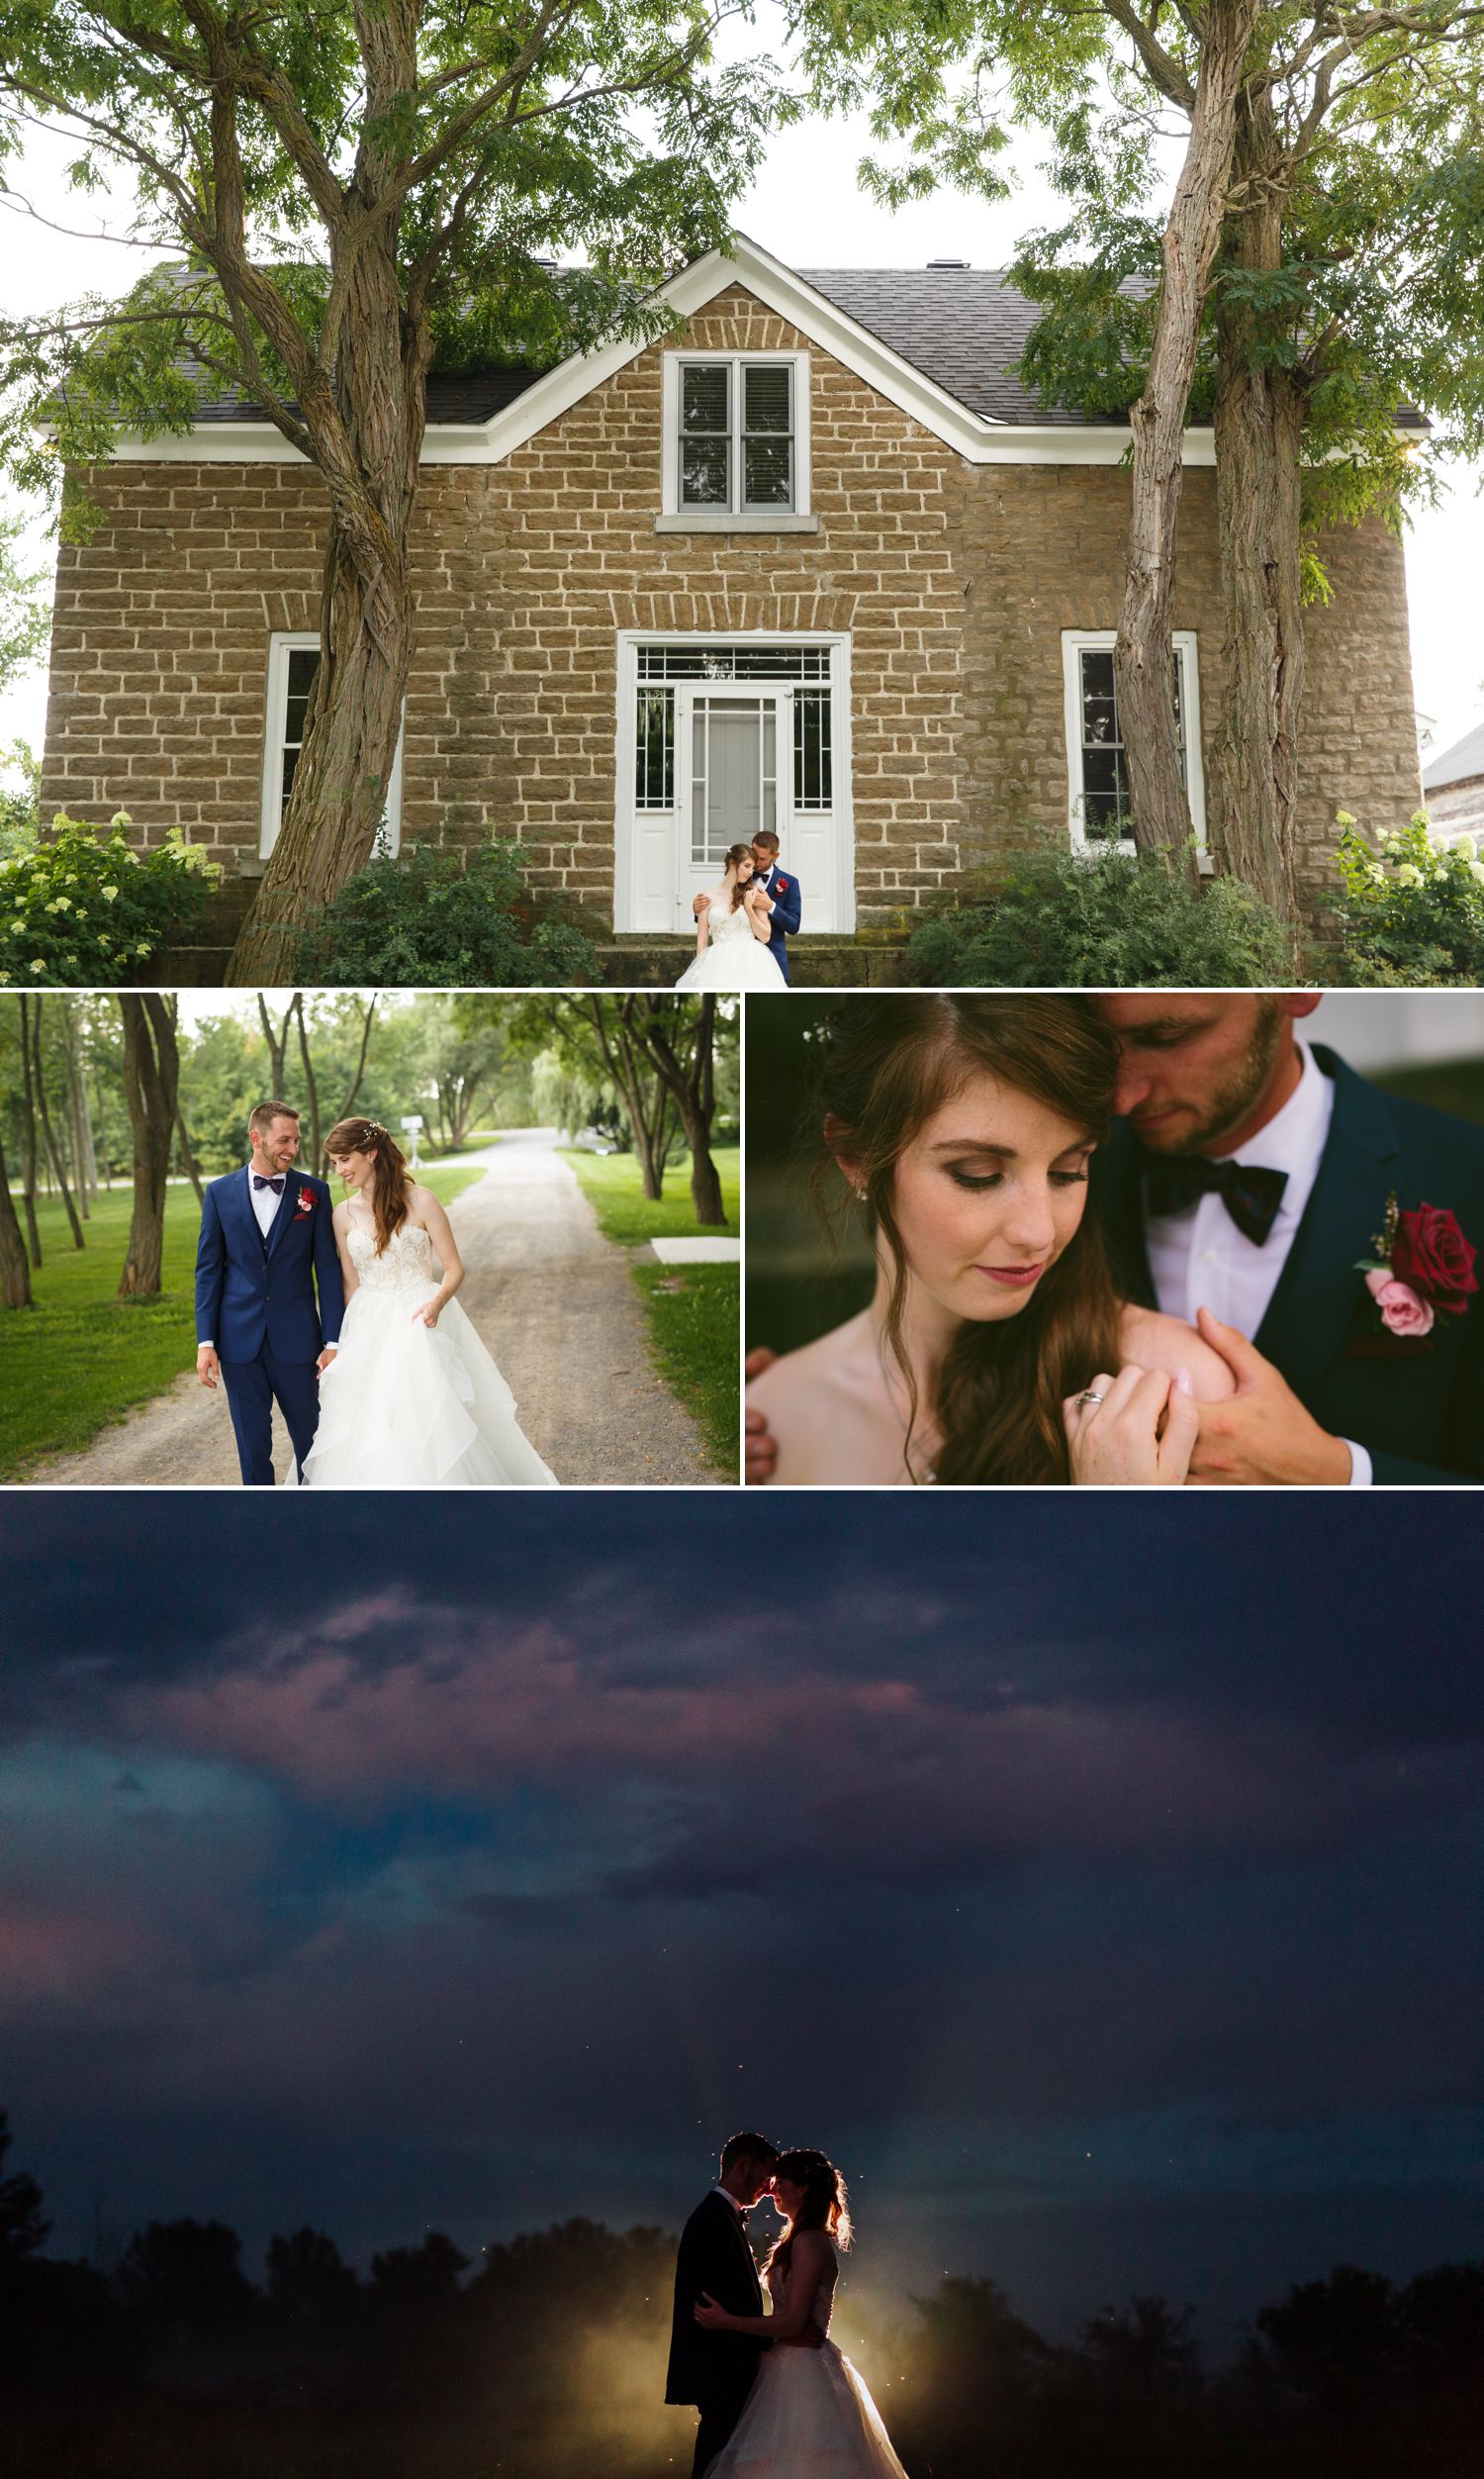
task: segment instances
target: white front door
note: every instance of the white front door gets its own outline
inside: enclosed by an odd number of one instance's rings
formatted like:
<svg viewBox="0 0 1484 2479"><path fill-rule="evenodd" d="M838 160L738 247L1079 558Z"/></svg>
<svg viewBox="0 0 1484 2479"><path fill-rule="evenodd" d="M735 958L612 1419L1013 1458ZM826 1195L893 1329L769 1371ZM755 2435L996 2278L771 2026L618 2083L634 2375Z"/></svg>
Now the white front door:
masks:
<svg viewBox="0 0 1484 2479"><path fill-rule="evenodd" d="M682 793L676 899L680 926L690 922L695 895L720 882L729 847L767 829L783 838L791 807L791 692L787 688L726 686L684 686L677 693L677 756Z"/></svg>
<svg viewBox="0 0 1484 2479"><path fill-rule="evenodd" d="M695 936L693 898L722 876L727 848L767 828L780 836L782 867L801 883L804 932L849 933L855 920L850 753L849 636L666 637L622 632L618 642L614 919L618 931Z"/></svg>

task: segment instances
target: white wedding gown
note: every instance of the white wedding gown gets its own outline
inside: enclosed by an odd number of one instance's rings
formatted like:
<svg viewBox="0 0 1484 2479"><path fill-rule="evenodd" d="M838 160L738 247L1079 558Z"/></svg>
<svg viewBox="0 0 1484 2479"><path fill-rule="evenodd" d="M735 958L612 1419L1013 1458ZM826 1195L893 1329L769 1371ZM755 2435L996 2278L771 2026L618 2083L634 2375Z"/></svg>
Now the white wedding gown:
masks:
<svg viewBox="0 0 1484 2479"><path fill-rule="evenodd" d="M739 2422L723 2451L710 2464L705 2479L907 2479L865 2383L837 2346L827 2339L821 2348L784 2344L766 2350ZM838 2266L833 2259L821 2279L812 2304L813 2319L827 2334L833 2306ZM784 2302L774 2295L775 2313Z"/></svg>
<svg viewBox="0 0 1484 2479"><path fill-rule="evenodd" d="M755 937L744 909L740 906L734 910L712 903L708 912L710 942L704 953L697 956L674 985L678 990L778 993L788 987L769 947Z"/></svg>
<svg viewBox="0 0 1484 2479"><path fill-rule="evenodd" d="M304 1469L304 1486L342 1489L439 1488L560 1485L518 1427L512 1393L456 1298L445 1303L432 1330L413 1316L416 1306L438 1290L429 1235L422 1227L405 1223L378 1257L374 1232L352 1218L345 1241L359 1280L347 1302L336 1355L320 1378L320 1423ZM285 1485L296 1485L292 1462Z"/></svg>

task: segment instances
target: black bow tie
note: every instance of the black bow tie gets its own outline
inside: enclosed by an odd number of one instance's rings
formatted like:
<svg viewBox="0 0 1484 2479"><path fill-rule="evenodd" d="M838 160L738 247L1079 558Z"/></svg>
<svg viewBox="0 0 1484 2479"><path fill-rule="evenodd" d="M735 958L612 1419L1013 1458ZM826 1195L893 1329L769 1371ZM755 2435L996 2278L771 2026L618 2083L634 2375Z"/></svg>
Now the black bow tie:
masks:
<svg viewBox="0 0 1484 2479"><path fill-rule="evenodd" d="M1288 1181L1288 1173L1228 1159L1217 1163L1199 1155L1169 1156L1147 1154L1144 1159L1149 1212L1155 1216L1182 1211L1206 1193L1219 1193L1237 1229L1256 1246L1262 1246L1268 1238Z"/></svg>
<svg viewBox="0 0 1484 2479"><path fill-rule="evenodd" d="M281 1194L285 1184L285 1176L269 1177L253 1174L252 1182L254 1190L270 1189L277 1194Z"/></svg>

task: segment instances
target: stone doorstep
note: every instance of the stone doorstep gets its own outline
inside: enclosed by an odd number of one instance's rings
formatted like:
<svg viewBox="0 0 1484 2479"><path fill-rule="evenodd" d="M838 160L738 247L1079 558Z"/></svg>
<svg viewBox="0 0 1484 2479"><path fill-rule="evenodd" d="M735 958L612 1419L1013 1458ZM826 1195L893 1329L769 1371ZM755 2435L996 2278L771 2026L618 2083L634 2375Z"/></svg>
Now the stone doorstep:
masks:
<svg viewBox="0 0 1484 2479"><path fill-rule="evenodd" d="M791 988L832 989L893 987L901 981L905 946L866 944L849 939L816 939L789 945ZM599 947L599 971L602 984L612 987L673 987L694 952L675 939L652 940L629 933Z"/></svg>

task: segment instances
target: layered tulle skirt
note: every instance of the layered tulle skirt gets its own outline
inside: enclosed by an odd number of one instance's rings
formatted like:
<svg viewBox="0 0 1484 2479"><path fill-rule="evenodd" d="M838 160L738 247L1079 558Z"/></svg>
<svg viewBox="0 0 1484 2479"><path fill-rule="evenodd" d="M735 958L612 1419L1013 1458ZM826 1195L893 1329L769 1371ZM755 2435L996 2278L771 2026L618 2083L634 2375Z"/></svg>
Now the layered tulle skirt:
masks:
<svg viewBox="0 0 1484 2479"><path fill-rule="evenodd" d="M869 2392L854 2367L831 2342L820 2348L778 2344L765 2353L738 2426L723 2452L712 2462L706 2479L907 2479Z"/></svg>
<svg viewBox="0 0 1484 2479"><path fill-rule="evenodd" d="M362 1285L348 1300L337 1353L321 1378L321 1415L313 1447L304 1465L303 1485L316 1488L364 1489L491 1487L556 1487L558 1481L519 1429L512 1392L456 1299L447 1302L434 1329L414 1318L417 1294L404 1282L384 1289Z"/></svg>

